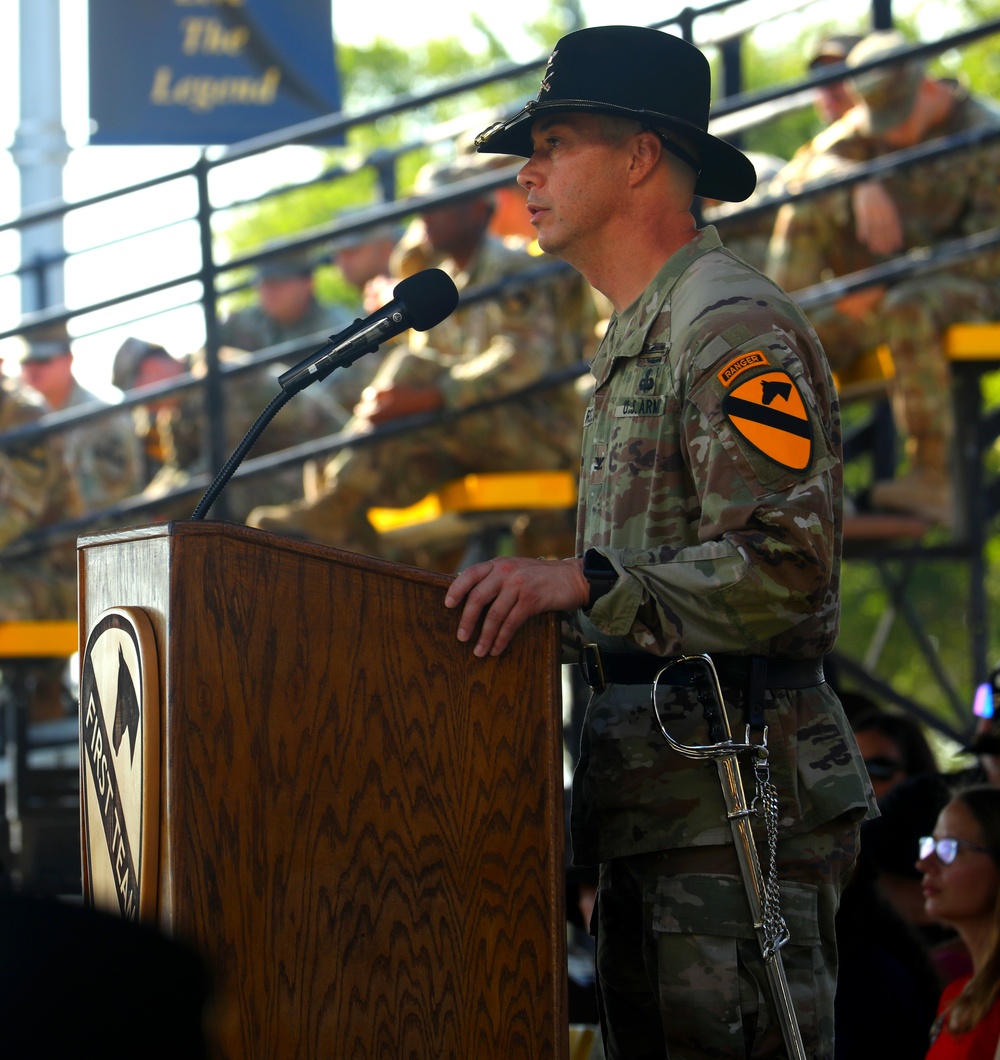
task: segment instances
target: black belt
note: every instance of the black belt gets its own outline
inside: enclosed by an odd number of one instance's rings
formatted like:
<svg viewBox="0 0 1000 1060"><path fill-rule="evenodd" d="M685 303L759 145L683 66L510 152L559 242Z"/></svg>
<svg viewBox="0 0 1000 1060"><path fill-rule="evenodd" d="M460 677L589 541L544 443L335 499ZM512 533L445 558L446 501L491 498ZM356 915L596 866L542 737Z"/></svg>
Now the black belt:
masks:
<svg viewBox="0 0 1000 1060"><path fill-rule="evenodd" d="M679 663L670 657L657 656L642 652L629 653L605 651L595 644L588 644L580 652L580 668L584 679L594 691L602 691L608 684L650 684L664 667L671 666L664 678L670 684L689 685L705 677L705 667L693 662ZM722 686L746 688L752 678L759 679L763 689L797 689L813 687L825 683L823 659L795 659L779 656L745 656L713 653L712 658Z"/></svg>

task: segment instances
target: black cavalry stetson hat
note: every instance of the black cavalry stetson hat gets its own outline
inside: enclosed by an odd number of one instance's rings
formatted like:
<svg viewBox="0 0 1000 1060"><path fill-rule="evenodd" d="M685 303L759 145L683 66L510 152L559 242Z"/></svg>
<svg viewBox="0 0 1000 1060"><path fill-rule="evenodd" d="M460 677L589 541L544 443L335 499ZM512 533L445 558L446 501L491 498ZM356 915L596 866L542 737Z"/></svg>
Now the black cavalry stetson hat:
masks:
<svg viewBox="0 0 1000 1060"><path fill-rule="evenodd" d="M528 103L520 112L482 132L476 141L479 152L532 155L531 126L534 119L551 111L599 112L628 117L666 132L673 129L687 137L697 150L701 166L695 190L701 196L737 203L751 196L757 180L752 162L736 148L707 132L711 99L711 75L708 61L699 49L677 37L655 30L632 26L602 26L579 30L562 37L553 49L536 99Z"/></svg>

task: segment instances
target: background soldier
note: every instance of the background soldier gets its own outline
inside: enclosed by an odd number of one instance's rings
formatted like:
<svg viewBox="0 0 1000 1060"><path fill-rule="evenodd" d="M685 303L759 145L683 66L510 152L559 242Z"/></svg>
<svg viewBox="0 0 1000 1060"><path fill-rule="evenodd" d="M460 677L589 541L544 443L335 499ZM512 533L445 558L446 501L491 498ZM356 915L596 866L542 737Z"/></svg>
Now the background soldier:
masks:
<svg viewBox="0 0 1000 1060"><path fill-rule="evenodd" d="M867 351L885 342L891 351L896 374L889 384L895 424L904 441L908 468L898 479L873 484L870 500L873 506L911 514L948 526L954 518L950 449L953 427L950 366L942 345L944 332L952 322L993 320L998 309L998 253L993 251L936 272L862 290L809 314L835 370L845 368ZM768 274L792 291L875 264L896 253L931 247L944 240L985 231L1000 223L1000 200L995 176L1000 169L1000 146L993 142L889 173L880 180L781 207L769 251ZM891 64L851 80L859 106L854 127L842 127L839 136L826 138L803 176L850 169L853 163L999 121L996 106L975 100L957 83L928 78L920 61ZM891 56L907 44L897 32L873 33L850 52L849 66Z"/></svg>
<svg viewBox="0 0 1000 1060"><path fill-rule="evenodd" d="M139 452L129 412L120 411L87 422L65 431L65 452L71 475L75 481L87 512L96 511L141 491ZM52 411L98 406L113 407L84 388L72 374L73 356L65 324L30 330L24 334L25 346L21 361L21 378L25 384L41 394Z"/></svg>
<svg viewBox="0 0 1000 1060"><path fill-rule="evenodd" d="M220 345L253 352L288 341L318 334L330 335L343 329L350 321L350 316L341 308L322 305L315 296L314 277L315 262L308 251L301 250L275 256L260 263L255 270L254 284L258 299L257 304L237 310L220 322L218 340Z"/></svg>
<svg viewBox="0 0 1000 1060"><path fill-rule="evenodd" d="M39 545L26 542L27 535L81 515L82 505L75 481L65 461L63 438L57 434L49 434L0 448L0 622L76 619L76 545L72 537L59 544ZM58 717L69 709L62 679L66 661L41 659L31 665L27 682L32 698L27 708L32 722ZM35 423L47 412L40 395L18 385L16 381L0 377L0 434Z"/></svg>
<svg viewBox="0 0 1000 1060"><path fill-rule="evenodd" d="M577 466L581 409L577 393L570 384L397 438L345 450L327 464L319 496L279 508L255 510L248 519L249 524L375 555L384 551L365 514L370 506L406 507L445 483L470 472L568 469ZM412 333L408 343L391 351L362 399L349 429L361 433L378 424L410 415L458 408L513 392L580 358L580 345L562 341L549 289L537 284L459 308L449 318L425 333ZM477 194L424 211L426 238L441 268L452 276L460 292L525 272L537 264L525 251L508 247L487 233L493 209L492 196ZM471 172L463 164L425 167L416 186L421 192L449 186Z"/></svg>

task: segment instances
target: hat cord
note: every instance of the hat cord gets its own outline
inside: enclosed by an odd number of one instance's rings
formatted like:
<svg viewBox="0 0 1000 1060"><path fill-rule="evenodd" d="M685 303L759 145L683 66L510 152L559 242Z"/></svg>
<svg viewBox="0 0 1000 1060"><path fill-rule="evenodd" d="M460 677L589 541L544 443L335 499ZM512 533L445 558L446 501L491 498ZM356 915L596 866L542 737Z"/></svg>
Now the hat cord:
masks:
<svg viewBox="0 0 1000 1060"><path fill-rule="evenodd" d="M701 166L694 156L670 138L660 130L648 125L642 125L643 131L648 131L659 137L665 149L689 166L698 178L701 174Z"/></svg>

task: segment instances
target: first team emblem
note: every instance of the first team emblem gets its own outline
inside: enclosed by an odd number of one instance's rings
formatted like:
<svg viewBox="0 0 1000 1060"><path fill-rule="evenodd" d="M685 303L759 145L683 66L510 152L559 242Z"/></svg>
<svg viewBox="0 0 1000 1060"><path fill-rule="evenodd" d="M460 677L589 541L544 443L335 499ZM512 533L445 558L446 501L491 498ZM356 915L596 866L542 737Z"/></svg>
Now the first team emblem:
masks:
<svg viewBox="0 0 1000 1060"><path fill-rule="evenodd" d="M722 409L732 425L747 442L776 463L793 470L805 470L809 465L812 454L812 423L800 393L792 379L786 372L778 370L756 375L734 388L722 401Z"/></svg>
<svg viewBox="0 0 1000 1060"><path fill-rule="evenodd" d="M112 608L100 615L90 633L82 662L80 688L81 806L84 841L84 892L93 905L116 911L127 920L153 919L155 901L158 851L160 718L158 666L153 630L147 614L139 608Z"/></svg>

